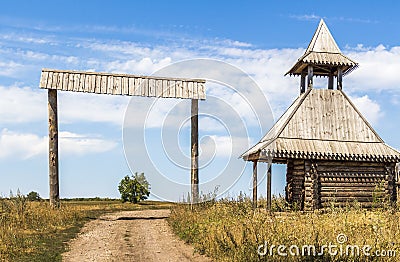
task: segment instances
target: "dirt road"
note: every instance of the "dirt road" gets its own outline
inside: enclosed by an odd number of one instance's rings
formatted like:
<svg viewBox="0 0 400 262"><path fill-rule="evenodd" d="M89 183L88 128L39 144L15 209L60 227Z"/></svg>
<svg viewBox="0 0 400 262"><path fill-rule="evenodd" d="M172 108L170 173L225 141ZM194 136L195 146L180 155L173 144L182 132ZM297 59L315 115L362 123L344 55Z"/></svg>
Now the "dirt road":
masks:
<svg viewBox="0 0 400 262"><path fill-rule="evenodd" d="M197 261L202 262L211 260L194 252L193 248L177 238L172 232L165 219L169 216L170 210L142 210L140 211L127 211L106 215L99 218L86 224L77 238L70 242L70 250L63 254L63 261L69 262L82 261Z"/></svg>

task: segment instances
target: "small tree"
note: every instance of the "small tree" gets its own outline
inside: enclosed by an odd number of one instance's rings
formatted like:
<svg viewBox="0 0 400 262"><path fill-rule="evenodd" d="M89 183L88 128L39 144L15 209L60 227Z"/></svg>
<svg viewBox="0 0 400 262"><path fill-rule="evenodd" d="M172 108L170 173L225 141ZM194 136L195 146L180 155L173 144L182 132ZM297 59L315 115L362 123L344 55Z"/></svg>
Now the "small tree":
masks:
<svg viewBox="0 0 400 262"><path fill-rule="evenodd" d="M118 187L119 193L120 191L122 201L125 202L138 203L139 201L147 199L150 194L150 185L146 179L143 173L138 174L137 172L131 177L127 175L120 182Z"/></svg>
<svg viewBox="0 0 400 262"><path fill-rule="evenodd" d="M40 201L41 199L40 195L38 195L40 194L34 191L31 191L31 192L27 194L26 198L30 201Z"/></svg>

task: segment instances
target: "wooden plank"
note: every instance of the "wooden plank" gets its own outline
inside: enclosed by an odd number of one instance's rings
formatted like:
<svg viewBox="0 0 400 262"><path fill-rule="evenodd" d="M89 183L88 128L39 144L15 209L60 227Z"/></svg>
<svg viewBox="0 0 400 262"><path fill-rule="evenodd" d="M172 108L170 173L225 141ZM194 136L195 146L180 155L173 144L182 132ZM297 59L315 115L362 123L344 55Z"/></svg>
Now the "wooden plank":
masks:
<svg viewBox="0 0 400 262"><path fill-rule="evenodd" d="M48 77L47 83L46 86L47 89L52 89L53 74L54 74L53 72L49 72Z"/></svg>
<svg viewBox="0 0 400 262"><path fill-rule="evenodd" d="M133 78L129 78L128 80L128 84L129 92L128 90L129 95L133 96L135 93L135 79Z"/></svg>
<svg viewBox="0 0 400 262"><path fill-rule="evenodd" d="M156 85L156 97L161 97L162 95L162 90L163 92L162 87L162 80L156 80L155 85L156 83L155 87Z"/></svg>
<svg viewBox="0 0 400 262"><path fill-rule="evenodd" d="M188 90L188 97L190 97L188 98L193 97L193 82L188 82L187 86Z"/></svg>
<svg viewBox="0 0 400 262"><path fill-rule="evenodd" d="M198 87L197 82L193 82L193 97L194 99L198 99L199 98L198 95Z"/></svg>
<svg viewBox="0 0 400 262"><path fill-rule="evenodd" d="M74 74L69 74L69 77L67 90L69 91L73 91L74 89Z"/></svg>
<svg viewBox="0 0 400 262"><path fill-rule="evenodd" d="M170 82L169 80L169 93L170 97L174 97L172 98L176 97L176 82L175 80L171 80Z"/></svg>
<svg viewBox="0 0 400 262"><path fill-rule="evenodd" d="M74 74L73 77L73 90L74 92L78 92L79 87L80 75L78 74Z"/></svg>
<svg viewBox="0 0 400 262"><path fill-rule="evenodd" d="M140 80L138 80L140 84L141 88L141 96L148 96L146 95L147 91L146 88L144 84L145 80L144 82L144 79L140 78L137 78Z"/></svg>
<svg viewBox="0 0 400 262"><path fill-rule="evenodd" d="M58 73L57 75L56 82L56 86L53 87L56 89L63 90L63 74L65 73Z"/></svg>
<svg viewBox="0 0 400 262"><path fill-rule="evenodd" d="M46 88L49 74L49 72L45 71L41 73L40 87L42 88Z"/></svg>
<svg viewBox="0 0 400 262"><path fill-rule="evenodd" d="M107 89L108 77L106 76L101 76L101 94L107 94Z"/></svg>
<svg viewBox="0 0 400 262"><path fill-rule="evenodd" d="M200 94L199 95L199 99L206 99L205 88L205 84L203 83L198 83L199 90Z"/></svg>
<svg viewBox="0 0 400 262"><path fill-rule="evenodd" d="M58 124L57 101L57 90L49 89L48 92L48 107L49 141L49 192L50 206L57 209L60 205L59 186L59 178L58 145Z"/></svg>
<svg viewBox="0 0 400 262"><path fill-rule="evenodd" d="M67 92L69 85L69 73L64 73L63 76L63 81L62 79L63 83L63 90L66 90Z"/></svg>
<svg viewBox="0 0 400 262"><path fill-rule="evenodd" d="M156 86L155 79L148 79L148 83L149 95L151 97L155 97L156 95Z"/></svg>
<svg viewBox="0 0 400 262"><path fill-rule="evenodd" d="M144 92L143 94L148 97L150 93L149 92L149 80L148 78L144 78L143 80L142 78L142 88Z"/></svg>
<svg viewBox="0 0 400 262"><path fill-rule="evenodd" d="M113 93L111 94L116 95L120 95L122 94L121 81L122 81L121 77L114 77L113 86Z"/></svg>
<svg viewBox="0 0 400 262"><path fill-rule="evenodd" d="M164 97L169 97L169 92L168 88L169 88L168 84L168 80L164 79L163 82L163 91L161 96Z"/></svg>
<svg viewBox="0 0 400 262"><path fill-rule="evenodd" d="M182 82L182 98L189 98L188 82Z"/></svg>
<svg viewBox="0 0 400 262"><path fill-rule="evenodd" d="M129 95L129 82L128 77L123 77L122 80L122 94L125 95Z"/></svg>
<svg viewBox="0 0 400 262"><path fill-rule="evenodd" d="M80 77L79 81L78 92L84 92L85 84L85 78L86 78L84 74L81 74Z"/></svg>
<svg viewBox="0 0 400 262"><path fill-rule="evenodd" d="M84 85L83 92L90 92L91 84L91 75L85 75L85 80Z"/></svg>
<svg viewBox="0 0 400 262"><path fill-rule="evenodd" d="M102 77L100 75L96 75L95 86L95 93L99 94L101 93Z"/></svg>
<svg viewBox="0 0 400 262"><path fill-rule="evenodd" d="M89 86L89 92L91 93L95 93L96 87L96 75L90 75Z"/></svg>
<svg viewBox="0 0 400 262"><path fill-rule="evenodd" d="M108 76L107 79L107 94L113 94L113 83L114 81L113 76Z"/></svg>
<svg viewBox="0 0 400 262"><path fill-rule="evenodd" d="M134 95L137 96L141 96L142 94L141 90L142 86L141 85L140 80L139 78L135 78L134 80L135 84L135 90Z"/></svg>
<svg viewBox="0 0 400 262"><path fill-rule="evenodd" d="M178 80L179 81L175 81L176 93L176 97L178 98L182 98L183 94L182 96L182 81Z"/></svg>

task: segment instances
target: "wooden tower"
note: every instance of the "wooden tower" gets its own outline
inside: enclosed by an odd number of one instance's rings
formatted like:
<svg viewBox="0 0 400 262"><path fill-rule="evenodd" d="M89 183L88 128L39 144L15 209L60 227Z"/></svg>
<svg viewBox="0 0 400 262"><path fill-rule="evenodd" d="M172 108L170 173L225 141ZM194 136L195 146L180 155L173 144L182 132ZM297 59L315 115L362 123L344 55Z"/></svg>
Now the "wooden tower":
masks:
<svg viewBox="0 0 400 262"><path fill-rule="evenodd" d="M311 210L334 205L344 206L348 203L358 202L362 207L371 207L374 203L384 201L396 201L396 186L395 171L396 163L400 162L400 152L385 144L384 142L343 91L342 77L357 67L356 63L342 54L325 23L322 19L305 53L286 74L301 76L299 96L263 138L257 144L242 155L244 160L251 161L256 165L258 161L287 164L286 179L286 198L288 202L297 204L301 209ZM313 89L313 76L328 77L328 89ZM335 77L338 85L335 91L334 86ZM271 194L270 186L267 190L267 195Z"/></svg>

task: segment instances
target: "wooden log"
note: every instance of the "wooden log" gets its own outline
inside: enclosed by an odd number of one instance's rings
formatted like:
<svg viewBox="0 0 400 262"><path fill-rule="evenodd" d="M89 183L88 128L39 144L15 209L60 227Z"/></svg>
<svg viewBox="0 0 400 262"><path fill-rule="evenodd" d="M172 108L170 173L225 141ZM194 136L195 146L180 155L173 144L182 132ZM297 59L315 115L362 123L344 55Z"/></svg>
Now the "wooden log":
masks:
<svg viewBox="0 0 400 262"><path fill-rule="evenodd" d="M348 191L342 192L344 191L331 192L321 191L320 194L321 198L326 197L356 197L354 198L363 197L373 197L374 193L379 193L377 192L371 191ZM385 193L383 192L379 192L380 193Z"/></svg>
<svg viewBox="0 0 400 262"><path fill-rule="evenodd" d="M375 172L379 172L381 173L385 172L384 168L380 166L350 166L352 165L344 166L338 165L334 166L328 165L318 165L318 171L321 172L353 172L362 173ZM345 165L347 164L342 164Z"/></svg>
<svg viewBox="0 0 400 262"><path fill-rule="evenodd" d="M57 90L49 89L48 92L48 99L49 135L49 194L50 206L53 208L57 208L60 206L59 191L59 174L58 151L58 125L57 102Z"/></svg>
<svg viewBox="0 0 400 262"><path fill-rule="evenodd" d="M321 203L321 207L324 208L328 208L333 206L336 207L344 207L347 205L351 205L355 202L354 201L351 200L344 202L329 202ZM359 206L363 208L370 208L378 206L380 206L380 204L379 203L367 202L360 202L356 201Z"/></svg>
<svg viewBox="0 0 400 262"><path fill-rule="evenodd" d="M369 187L374 188L378 185L377 184L371 183L351 183L353 182L345 183L338 183L332 182L334 183L325 182L321 182L321 187L339 187L337 188L344 187Z"/></svg>
<svg viewBox="0 0 400 262"><path fill-rule="evenodd" d="M253 161L253 207L256 208L257 208L257 161Z"/></svg>
<svg viewBox="0 0 400 262"><path fill-rule="evenodd" d="M339 67L337 71L337 90L342 90L343 86L342 85L342 81L343 73L342 68Z"/></svg>
<svg viewBox="0 0 400 262"><path fill-rule="evenodd" d="M329 73L328 84L328 89L329 89L333 90L334 84L334 76L332 72Z"/></svg>
<svg viewBox="0 0 400 262"><path fill-rule="evenodd" d="M336 198L328 197L324 197L320 199L320 203L335 202L339 203L342 202L342 203L358 201L356 202L373 202L374 200L374 198L372 197L359 197L355 198L347 197L334 197Z"/></svg>
<svg viewBox="0 0 400 262"><path fill-rule="evenodd" d="M320 166L334 166L353 167L370 167L375 166L384 168L384 163L374 162L368 162L350 161L326 161L320 160L322 161L318 161L318 170ZM305 162L308 163L308 162L309 161Z"/></svg>
<svg viewBox="0 0 400 262"><path fill-rule="evenodd" d="M305 85L306 77L306 73L304 72L303 71L301 75L300 88L300 94L303 94L305 91L305 87L306 83Z"/></svg>
<svg viewBox="0 0 400 262"><path fill-rule="evenodd" d="M354 186L350 187L324 187L322 184L321 187L321 192L359 192L373 192L375 189L376 188L372 186L370 187L358 187Z"/></svg>
<svg viewBox="0 0 400 262"><path fill-rule="evenodd" d="M272 201L271 182L271 178L272 160L271 158L271 161L268 161L267 172L267 210L270 211L271 211Z"/></svg>
<svg viewBox="0 0 400 262"><path fill-rule="evenodd" d="M196 99L191 99L191 185L192 203L197 203L199 199L199 187L198 182L199 184L198 171L198 100Z"/></svg>
<svg viewBox="0 0 400 262"><path fill-rule="evenodd" d="M307 81L307 85L308 89L314 88L313 87L313 69L312 65L308 65L308 70Z"/></svg>

